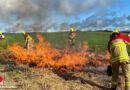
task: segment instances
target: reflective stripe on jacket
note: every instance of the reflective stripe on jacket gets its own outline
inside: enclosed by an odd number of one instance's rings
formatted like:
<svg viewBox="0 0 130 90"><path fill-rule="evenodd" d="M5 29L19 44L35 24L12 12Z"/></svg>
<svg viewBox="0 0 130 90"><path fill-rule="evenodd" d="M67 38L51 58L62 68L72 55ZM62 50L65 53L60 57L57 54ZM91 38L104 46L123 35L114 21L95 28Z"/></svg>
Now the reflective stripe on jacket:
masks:
<svg viewBox="0 0 130 90"><path fill-rule="evenodd" d="M111 63L118 61L127 60L129 60L129 56L127 50L125 42L121 39L115 39L117 40L113 40L111 43L110 47L111 59Z"/></svg>

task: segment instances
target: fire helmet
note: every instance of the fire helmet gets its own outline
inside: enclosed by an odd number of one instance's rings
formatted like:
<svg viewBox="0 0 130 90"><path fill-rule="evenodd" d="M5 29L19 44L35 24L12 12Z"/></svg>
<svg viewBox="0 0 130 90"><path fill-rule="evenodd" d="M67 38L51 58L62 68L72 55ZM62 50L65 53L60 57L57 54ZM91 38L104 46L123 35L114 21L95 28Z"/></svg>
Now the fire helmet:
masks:
<svg viewBox="0 0 130 90"><path fill-rule="evenodd" d="M120 30L116 29L112 32L115 33L119 33L119 31Z"/></svg>
<svg viewBox="0 0 130 90"><path fill-rule="evenodd" d="M0 31L0 34L2 34L2 31Z"/></svg>
<svg viewBox="0 0 130 90"><path fill-rule="evenodd" d="M23 29L22 34L26 35L25 34L25 31Z"/></svg>
<svg viewBox="0 0 130 90"><path fill-rule="evenodd" d="M70 31L73 32L74 32L74 28L71 28Z"/></svg>

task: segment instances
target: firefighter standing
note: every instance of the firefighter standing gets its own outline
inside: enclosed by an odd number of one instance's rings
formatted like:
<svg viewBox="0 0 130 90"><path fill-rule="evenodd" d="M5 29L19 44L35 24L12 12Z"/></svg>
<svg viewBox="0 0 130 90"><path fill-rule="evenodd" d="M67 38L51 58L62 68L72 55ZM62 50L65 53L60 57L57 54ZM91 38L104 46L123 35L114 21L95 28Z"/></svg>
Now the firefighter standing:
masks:
<svg viewBox="0 0 130 90"><path fill-rule="evenodd" d="M33 44L32 46L32 37L28 34L24 32L26 31L22 31L23 36L24 34L25 44L25 48L28 49L32 48Z"/></svg>
<svg viewBox="0 0 130 90"><path fill-rule="evenodd" d="M4 39L5 37L2 32L1 30L0 32L0 40Z"/></svg>
<svg viewBox="0 0 130 90"><path fill-rule="evenodd" d="M125 75L125 80L126 90L130 90L130 61L129 61L130 59L128 54L126 45L129 44L130 44L130 39L126 36L121 33L120 34L118 30L115 30L112 34L108 43L108 49L111 55L111 61L110 61L111 63L113 72L112 77L112 90L116 90L117 84L118 84L117 82L119 70L119 67L120 65L123 71L124 77Z"/></svg>
<svg viewBox="0 0 130 90"><path fill-rule="evenodd" d="M72 27L69 33L69 42L70 48L74 48L75 44L75 39L76 33Z"/></svg>

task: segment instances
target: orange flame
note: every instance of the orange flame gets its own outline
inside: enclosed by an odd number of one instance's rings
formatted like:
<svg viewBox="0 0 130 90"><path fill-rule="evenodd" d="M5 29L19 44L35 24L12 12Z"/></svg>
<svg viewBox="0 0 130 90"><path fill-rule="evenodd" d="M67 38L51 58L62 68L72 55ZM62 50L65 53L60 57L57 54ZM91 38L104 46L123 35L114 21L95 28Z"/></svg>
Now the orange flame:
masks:
<svg viewBox="0 0 130 90"><path fill-rule="evenodd" d="M79 52L74 52L68 49L63 50L59 50L55 48L51 47L50 43L45 41L43 37L41 35L37 35L39 42L40 43L35 44L36 48L34 49L26 50L22 47L21 47L16 43L12 46L8 46L8 50L13 52L15 54L16 58L16 62L30 64L32 62L36 64L38 68L39 67L52 67L56 69L59 69L63 71L64 70L72 70L70 69L80 70L81 68L82 67L86 65L92 63L90 64L97 65L108 65L108 62L101 62L104 61L100 58L102 60L97 60L97 58L94 52L88 52L85 50L89 49L87 42L83 45L87 45L88 46L84 46L84 50L78 51Z"/></svg>

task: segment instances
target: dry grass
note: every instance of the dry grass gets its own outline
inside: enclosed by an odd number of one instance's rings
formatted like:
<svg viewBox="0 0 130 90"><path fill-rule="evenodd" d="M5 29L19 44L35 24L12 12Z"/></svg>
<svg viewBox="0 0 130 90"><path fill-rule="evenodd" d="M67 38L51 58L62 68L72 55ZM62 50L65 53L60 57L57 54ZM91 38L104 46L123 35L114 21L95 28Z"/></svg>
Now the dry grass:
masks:
<svg viewBox="0 0 130 90"><path fill-rule="evenodd" d="M110 87L110 77L109 77L103 72L92 71L88 72L84 71L80 72L63 72L57 71L53 69L43 68L30 68L29 66L21 64L18 64L13 61L12 60L13 58L12 54L6 51L3 51L3 53L0 52L0 76L4 77L3 78L3 81L10 82L11 82L11 85L13 85L17 87L17 89L15 90L108 90ZM11 59L9 60L4 59L7 57L11 57ZM121 77L121 83L123 79ZM5 90L7 90L6 88ZM11 90L10 88L9 90Z"/></svg>
<svg viewBox="0 0 130 90"><path fill-rule="evenodd" d="M88 74L84 72L75 72L77 73L69 72L61 72L53 70L51 70L44 68L29 68L28 66L20 65L8 65L10 66L3 65L3 71L1 68L0 74L3 78L4 81L8 81L12 84L18 87L18 90L94 90L92 89L96 88L96 90L102 90L100 89L105 88L101 83L100 85L98 80L98 84L96 78L98 78L99 77L95 77L92 73Z"/></svg>

